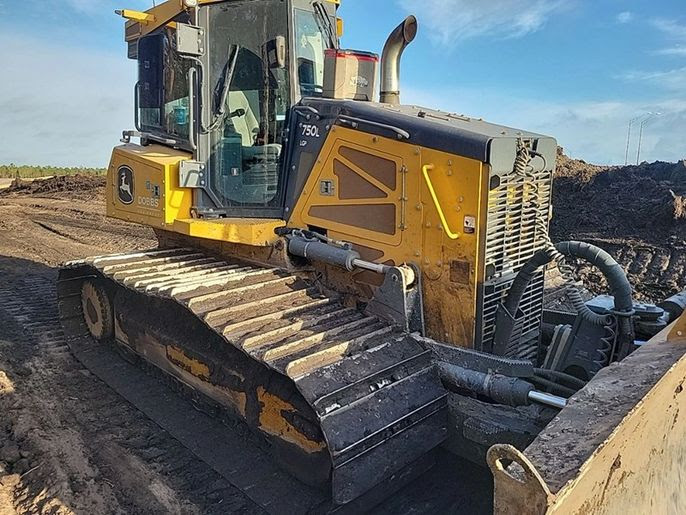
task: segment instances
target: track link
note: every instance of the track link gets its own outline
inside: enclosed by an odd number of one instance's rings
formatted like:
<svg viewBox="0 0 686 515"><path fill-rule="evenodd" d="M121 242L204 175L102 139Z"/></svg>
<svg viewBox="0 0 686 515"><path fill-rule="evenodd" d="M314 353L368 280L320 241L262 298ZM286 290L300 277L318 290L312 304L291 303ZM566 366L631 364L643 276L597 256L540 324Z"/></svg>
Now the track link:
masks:
<svg viewBox="0 0 686 515"><path fill-rule="evenodd" d="M281 459L295 459L315 474L325 454L334 502L344 505L426 457L446 438L446 396L427 351L421 343L384 320L343 304L341 298L323 295L309 279L277 269L215 258L192 249L158 249L136 253L100 257L69 263L61 270L58 288L61 319L66 333L76 338L86 333L80 302L81 283L88 280L105 281L115 300L116 338L166 372L242 416L250 426L267 436L281 451ZM152 320L160 326L157 332L147 329ZM244 359L247 364L243 368L229 362ZM198 334L198 326L204 327L205 335ZM266 379L256 379L266 370Z"/></svg>

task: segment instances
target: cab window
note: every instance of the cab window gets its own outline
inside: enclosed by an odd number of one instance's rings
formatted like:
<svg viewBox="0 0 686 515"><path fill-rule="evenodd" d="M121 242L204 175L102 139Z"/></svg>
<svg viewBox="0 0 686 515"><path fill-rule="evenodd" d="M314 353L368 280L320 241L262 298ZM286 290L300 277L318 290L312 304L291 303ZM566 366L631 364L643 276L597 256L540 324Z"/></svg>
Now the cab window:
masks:
<svg viewBox="0 0 686 515"><path fill-rule="evenodd" d="M141 130L183 141L188 140L190 126L188 73L192 62L179 56L175 48L176 37L174 23L168 25L141 39L138 44L138 70L139 78L137 95L139 110L139 122ZM182 18L175 21L184 21Z"/></svg>
<svg viewBox="0 0 686 515"><path fill-rule="evenodd" d="M329 46L321 29L321 22L318 22L314 12L300 9L295 9L294 19L295 23L295 39L297 68L301 97L322 96L323 90L325 49Z"/></svg>
<svg viewBox="0 0 686 515"><path fill-rule="evenodd" d="M286 119L290 104L290 81L287 63L275 63L273 56L278 39L288 36L288 17L287 2L277 3L270 0L255 0L248 2L233 2L209 6L209 75L212 104L212 114L209 123L210 162L212 188L227 207L265 207L277 205L280 201L280 163Z"/></svg>

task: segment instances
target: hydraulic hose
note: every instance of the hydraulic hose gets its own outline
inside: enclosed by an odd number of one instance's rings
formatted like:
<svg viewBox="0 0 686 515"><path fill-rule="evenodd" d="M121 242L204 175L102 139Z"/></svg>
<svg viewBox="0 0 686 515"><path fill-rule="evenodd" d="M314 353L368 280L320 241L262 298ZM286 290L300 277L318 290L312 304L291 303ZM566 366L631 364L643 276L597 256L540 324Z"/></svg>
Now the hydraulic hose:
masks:
<svg viewBox="0 0 686 515"><path fill-rule="evenodd" d="M565 256L580 258L599 268L608 282L615 297L615 310L620 311L631 311L633 304L631 294L631 287L623 271L617 262L606 252L591 244L579 242L562 242L555 246L556 251ZM548 249L538 252L527 262L523 265L510 288L503 306L514 316L519 307L523 294L536 273L540 268L555 260L555 254ZM566 291L577 314L587 321L595 325L607 325L610 321L608 315L600 315L595 313L588 308L577 289L572 287L566 287Z"/></svg>
<svg viewBox="0 0 686 515"><path fill-rule="evenodd" d="M634 312L631 286L621 266L605 251L589 243L570 241L558 243L555 247L555 251L565 256L579 258L598 268L607 281L614 298L614 310L612 315L599 315L590 310L576 288L568 288L567 292L578 315L586 321L595 325L606 325L611 323L613 315L617 316L620 327L620 334L625 342L633 336L633 329L630 318ZM537 271L555 259L555 253L547 249L538 252L528 261L523 265L509 290L503 306L512 317L516 317L523 294ZM512 333L511 327L506 331L496 331L496 339L494 348L506 348Z"/></svg>
<svg viewBox="0 0 686 515"><path fill-rule="evenodd" d="M614 308L618 315L633 314L633 310L632 288L623 269L612 256L605 251L596 246L583 242L570 241L559 243L556 247L564 255L583 259L599 269L607 281L615 300L615 306Z"/></svg>
<svg viewBox="0 0 686 515"><path fill-rule="evenodd" d="M633 325L630 318L633 312L632 290L624 272L617 262L607 253L598 247L585 243L571 241L553 245L548 232L548 221L541 213L540 205L541 199L537 178L531 165L532 155L537 155L545 160L544 156L534 151L523 139L519 139L513 170L513 174L522 178L531 188L530 195L522 207L522 217L535 220L535 237L541 244L541 249L520 270L497 317L497 323L493 346L493 353L503 355L507 350L515 325L518 310L523 294L539 268L555 261L565 282L565 292L578 315L584 320L594 325L606 326L613 322L613 314L618 320L619 360L627 355L633 342L634 334ZM613 313L609 315L599 315L590 310L574 284L574 270L565 260L565 256L581 258L595 266L603 273L611 288L616 301Z"/></svg>

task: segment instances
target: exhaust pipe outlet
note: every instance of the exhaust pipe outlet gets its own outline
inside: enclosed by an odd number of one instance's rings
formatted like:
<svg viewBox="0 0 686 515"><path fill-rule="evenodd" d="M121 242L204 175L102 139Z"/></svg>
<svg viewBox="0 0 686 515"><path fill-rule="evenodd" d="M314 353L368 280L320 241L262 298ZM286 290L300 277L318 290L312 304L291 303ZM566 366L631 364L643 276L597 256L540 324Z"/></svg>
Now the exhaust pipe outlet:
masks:
<svg viewBox="0 0 686 515"><path fill-rule="evenodd" d="M386 42L383 50L381 64L381 89L380 102L395 105L400 105L400 61L405 48L416 38L418 27L416 16L410 15L397 27L392 32Z"/></svg>

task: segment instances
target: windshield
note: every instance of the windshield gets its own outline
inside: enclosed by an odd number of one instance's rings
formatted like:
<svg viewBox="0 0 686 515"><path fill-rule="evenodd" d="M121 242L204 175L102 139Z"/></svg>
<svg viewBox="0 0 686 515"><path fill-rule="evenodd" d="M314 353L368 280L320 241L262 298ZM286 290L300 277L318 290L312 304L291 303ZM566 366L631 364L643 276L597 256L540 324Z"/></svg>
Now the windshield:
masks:
<svg viewBox="0 0 686 515"><path fill-rule="evenodd" d="M271 0L253 0L249 2L238 2L210 5L208 39L211 112L209 136L212 188L226 207L261 207L274 205L279 199L279 167L287 113L290 106L290 87L287 56L285 63L276 59L278 42L288 36L288 12L286 3L276 3Z"/></svg>
<svg viewBox="0 0 686 515"><path fill-rule="evenodd" d="M322 31L322 23L314 12L295 8L295 38L297 69L301 96L320 96L323 92L325 50L331 46L326 35Z"/></svg>

